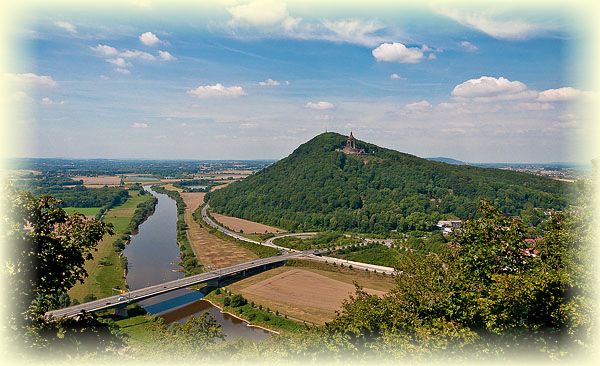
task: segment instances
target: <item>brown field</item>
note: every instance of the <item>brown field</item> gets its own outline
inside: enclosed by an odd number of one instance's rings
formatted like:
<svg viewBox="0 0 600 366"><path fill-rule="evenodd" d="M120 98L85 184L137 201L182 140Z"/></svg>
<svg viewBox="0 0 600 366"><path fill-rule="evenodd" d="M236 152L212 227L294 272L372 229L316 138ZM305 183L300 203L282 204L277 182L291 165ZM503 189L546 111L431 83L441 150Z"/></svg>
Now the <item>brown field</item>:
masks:
<svg viewBox="0 0 600 366"><path fill-rule="evenodd" d="M230 180L232 181L228 181L220 185L212 187L210 190L211 191L215 191L219 189L221 189L225 187L231 183L235 181L236 180Z"/></svg>
<svg viewBox="0 0 600 366"><path fill-rule="evenodd" d="M261 234L266 233L281 233L285 232L285 230L243 219L238 218L215 213L210 214L220 223L224 226L234 231L238 232L249 233Z"/></svg>
<svg viewBox="0 0 600 366"><path fill-rule="evenodd" d="M254 253L231 242L210 234L208 230L194 220L192 214L203 201L205 193L188 193L180 192L186 206L186 210L184 216L185 221L188 226L188 238L198 261L208 269L212 269L221 268L259 258ZM165 185L165 189L179 190L171 185Z"/></svg>
<svg viewBox="0 0 600 366"><path fill-rule="evenodd" d="M206 194L207 193L201 192L180 192L180 194L183 200L186 205L186 211L188 210L192 213L204 202L204 198Z"/></svg>
<svg viewBox="0 0 600 366"><path fill-rule="evenodd" d="M363 286L367 283L372 282L363 277L364 273L357 271L347 273L326 271L313 268L285 267L279 267L227 286L234 292L241 293L249 300L292 317L318 324L322 324L333 319L336 311L340 309L343 301L355 292L355 287L351 281L355 281ZM364 290L372 294L382 295L393 286L393 278L380 278L381 283L376 284L377 290L365 286ZM332 276L335 272L336 276Z"/></svg>
<svg viewBox="0 0 600 366"><path fill-rule="evenodd" d="M83 176L76 176L71 179L78 180L82 180L85 187L93 188L97 188L105 186L119 186L121 177L112 175L114 176L97 176L93 177Z"/></svg>

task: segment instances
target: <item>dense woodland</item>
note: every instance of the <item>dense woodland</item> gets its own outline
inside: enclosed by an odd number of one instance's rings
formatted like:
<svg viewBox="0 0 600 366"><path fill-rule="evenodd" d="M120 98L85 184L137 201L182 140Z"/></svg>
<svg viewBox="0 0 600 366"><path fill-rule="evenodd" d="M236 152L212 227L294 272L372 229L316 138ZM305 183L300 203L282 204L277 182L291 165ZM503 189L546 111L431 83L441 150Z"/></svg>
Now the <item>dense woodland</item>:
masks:
<svg viewBox="0 0 600 366"><path fill-rule="evenodd" d="M438 219L449 218L469 219L475 216L479 200L486 197L508 215L520 215L529 223L536 225L543 219L545 210L550 209L562 210L568 203L568 184L520 172L446 164L428 160L358 141L356 147L365 149L365 156L347 155L335 150L344 146L346 137L336 133L323 133L297 148L291 155L240 182L236 182L223 189L209 193L210 206L218 212L292 230L332 230L383 233L390 231L433 230Z"/></svg>

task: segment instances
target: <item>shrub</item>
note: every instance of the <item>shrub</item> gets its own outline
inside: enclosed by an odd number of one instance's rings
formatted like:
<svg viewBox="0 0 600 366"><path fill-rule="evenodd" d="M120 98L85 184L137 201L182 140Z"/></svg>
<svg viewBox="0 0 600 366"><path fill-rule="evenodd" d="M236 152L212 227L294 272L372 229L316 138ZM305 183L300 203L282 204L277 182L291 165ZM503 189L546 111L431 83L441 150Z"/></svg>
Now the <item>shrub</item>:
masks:
<svg viewBox="0 0 600 366"><path fill-rule="evenodd" d="M220 295L222 292L220 288L218 288L215 290L215 294L217 295Z"/></svg>
<svg viewBox="0 0 600 366"><path fill-rule="evenodd" d="M231 298L229 297L225 297L223 301L223 305L227 307L228 306L230 306L231 300Z"/></svg>
<svg viewBox="0 0 600 366"><path fill-rule="evenodd" d="M231 306L234 307L240 307L246 304L247 304L247 300L240 294L236 294L231 297Z"/></svg>

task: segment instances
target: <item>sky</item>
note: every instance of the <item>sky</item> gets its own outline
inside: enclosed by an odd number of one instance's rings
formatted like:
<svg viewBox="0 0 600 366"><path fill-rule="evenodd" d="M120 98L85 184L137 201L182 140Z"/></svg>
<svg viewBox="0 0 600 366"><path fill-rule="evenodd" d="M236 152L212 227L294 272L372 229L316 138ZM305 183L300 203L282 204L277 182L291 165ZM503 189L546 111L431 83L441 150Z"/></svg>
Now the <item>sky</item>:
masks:
<svg viewBox="0 0 600 366"><path fill-rule="evenodd" d="M346 7L307 5L268 0L238 1L207 1L199 4L173 5L145 0L137 0L118 7L40 7L23 15L10 32L21 53L2 76L11 85L10 102L16 112L15 156L32 157L180 159L279 159L291 153L298 145L323 132L353 133L358 139L422 157L446 156L469 162L530 162L587 161L591 159L572 147L590 144L589 119L583 111L596 95L586 80L571 70L578 68L576 50L581 44L576 17L559 9L538 11L515 8L462 7L445 3L424 3L420 6L385 5L372 7L366 2Z"/></svg>

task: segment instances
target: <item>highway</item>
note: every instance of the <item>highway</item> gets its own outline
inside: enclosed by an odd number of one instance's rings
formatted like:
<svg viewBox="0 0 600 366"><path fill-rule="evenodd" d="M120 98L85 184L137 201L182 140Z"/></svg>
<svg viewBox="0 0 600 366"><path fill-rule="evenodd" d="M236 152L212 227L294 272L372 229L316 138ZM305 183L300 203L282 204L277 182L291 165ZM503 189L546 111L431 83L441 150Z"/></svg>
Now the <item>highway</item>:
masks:
<svg viewBox="0 0 600 366"><path fill-rule="evenodd" d="M123 294L109 297L53 311L47 312L44 316L57 318L64 317L73 317L78 315L83 312L90 312L123 306L129 303L143 300L154 296L214 280L234 274L272 264L286 261L295 258L310 254L310 252L299 252L289 253L284 254L267 258L259 259L208 272L146 287Z"/></svg>

